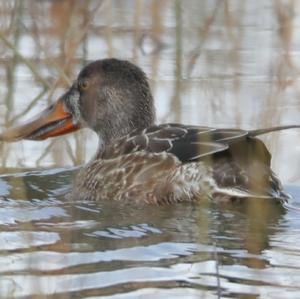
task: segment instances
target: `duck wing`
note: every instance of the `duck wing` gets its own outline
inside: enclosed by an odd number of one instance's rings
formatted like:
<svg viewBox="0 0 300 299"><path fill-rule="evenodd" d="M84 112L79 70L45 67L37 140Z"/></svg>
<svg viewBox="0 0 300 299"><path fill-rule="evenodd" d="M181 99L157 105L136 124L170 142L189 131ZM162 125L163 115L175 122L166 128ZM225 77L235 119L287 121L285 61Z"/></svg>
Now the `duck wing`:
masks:
<svg viewBox="0 0 300 299"><path fill-rule="evenodd" d="M112 145L108 146L103 154L102 158L107 159L141 151L145 151L151 153L156 153L167 152L174 155L183 163L197 161L213 155L217 153L226 151L231 143L244 139L249 132L235 129L217 129L208 127L194 126L190 126L170 123L147 128L142 131L135 131L128 135L120 139Z"/></svg>
<svg viewBox="0 0 300 299"><path fill-rule="evenodd" d="M117 140L112 144L107 146L104 152L100 153L97 158L109 159L124 155L142 151L153 153L167 152L173 154L183 163L214 158L218 159L223 156L225 156L249 163L253 157L259 157L262 163L270 165L271 156L263 143L257 136L276 131L300 127L300 125L284 126L254 130L228 129L222 129L203 126L193 126L174 123L170 123L160 125L152 126L143 130L135 130L131 133Z"/></svg>

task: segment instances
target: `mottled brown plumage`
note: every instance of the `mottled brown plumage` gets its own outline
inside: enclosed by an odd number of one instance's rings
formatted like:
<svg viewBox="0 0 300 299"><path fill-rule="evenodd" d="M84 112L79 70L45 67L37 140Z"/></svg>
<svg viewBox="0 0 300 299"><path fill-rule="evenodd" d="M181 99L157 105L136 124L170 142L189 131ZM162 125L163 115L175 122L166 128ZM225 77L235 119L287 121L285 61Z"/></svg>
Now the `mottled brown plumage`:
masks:
<svg viewBox="0 0 300 299"><path fill-rule="evenodd" d="M191 201L207 197L217 200L226 200L234 198L259 197L273 197L280 200L285 200L289 197L283 191L280 183L269 167L271 156L261 140L248 136L253 133L242 130L217 129L206 127L187 126L180 124L165 124L157 126L151 126L142 130L136 130L131 133L108 144L98 153L95 159L81 170L73 190L73 198L89 199L112 198L119 200L132 200L150 203L170 203L184 201Z"/></svg>
<svg viewBox="0 0 300 299"><path fill-rule="evenodd" d="M179 124L170 124L154 125L155 111L150 88L145 74L136 66L127 61L112 59L106 59L90 63L83 69L70 89L52 106L47 109L37 118L24 125L9 130L0 135L0 140L12 141L24 138L25 139L39 140L67 133L83 127L89 127L99 135L99 148L95 157L78 174L71 196L75 199L97 200L101 199L134 201L142 203L169 203L198 200L205 197L217 200L252 197L274 198L284 202L289 196L285 194L279 181L270 168L271 156L263 143L255 136L277 130L285 129L291 127L280 127L249 131L237 129L218 129L200 126L190 126Z"/></svg>

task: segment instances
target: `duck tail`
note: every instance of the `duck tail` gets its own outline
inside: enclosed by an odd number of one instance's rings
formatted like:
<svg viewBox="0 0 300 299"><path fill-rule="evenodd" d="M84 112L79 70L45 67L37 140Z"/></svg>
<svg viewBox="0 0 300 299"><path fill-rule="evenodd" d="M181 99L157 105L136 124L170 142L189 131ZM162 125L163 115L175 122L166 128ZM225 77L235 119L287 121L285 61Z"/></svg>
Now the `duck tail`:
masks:
<svg viewBox="0 0 300 299"><path fill-rule="evenodd" d="M268 128L254 130L250 130L248 136L252 137L256 137L256 136L272 132L277 131L285 130L287 129L300 128L300 125L288 125L286 126L280 126Z"/></svg>

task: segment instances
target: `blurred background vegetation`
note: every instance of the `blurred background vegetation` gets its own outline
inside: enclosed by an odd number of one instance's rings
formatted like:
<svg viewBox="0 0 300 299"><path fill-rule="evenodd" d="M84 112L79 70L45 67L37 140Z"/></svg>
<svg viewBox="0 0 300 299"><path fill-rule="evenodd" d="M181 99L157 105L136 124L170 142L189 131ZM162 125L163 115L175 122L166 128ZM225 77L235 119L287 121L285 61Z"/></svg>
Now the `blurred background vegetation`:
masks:
<svg viewBox="0 0 300 299"><path fill-rule="evenodd" d="M89 0L85 1L65 0L50 1L44 0L1 0L0 6L0 130L23 120L28 119L57 98L72 82L81 68L90 61L108 57L116 57L130 60L142 67L149 77L156 102L158 122L180 122L220 127L260 128L275 125L300 123L299 77L300 63L300 1L286 0L241 1L227 0L120 0L107 1ZM90 131L83 131L71 136L58 138L42 142L25 141L12 144L0 143L0 163L3 173L9 167L57 167L85 163L97 148L97 139ZM293 130L288 132L276 133L263 137L274 156L273 165L285 183L300 183L299 167L300 163L300 131Z"/></svg>

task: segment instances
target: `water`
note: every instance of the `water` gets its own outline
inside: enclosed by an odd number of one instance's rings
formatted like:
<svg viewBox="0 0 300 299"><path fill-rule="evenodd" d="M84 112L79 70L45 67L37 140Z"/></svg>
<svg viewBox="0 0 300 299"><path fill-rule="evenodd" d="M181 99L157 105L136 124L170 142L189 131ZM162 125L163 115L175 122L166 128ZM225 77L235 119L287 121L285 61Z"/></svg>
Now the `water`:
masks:
<svg viewBox="0 0 300 299"><path fill-rule="evenodd" d="M110 298L151 298L159 296L161 298L211 298L216 298L218 294L227 297L297 298L300 294L300 262L299 255L300 243L297 237L300 230L299 210L286 209L271 201L253 200L242 204L216 205L211 203L181 204L169 206L144 206L126 205L119 202L70 202L64 198L76 169L54 169L22 173L1 177L0 202L0 270L1 276L0 283L1 297L16 297L56 295L65 298L106 296ZM300 188L290 187L288 191L299 198ZM293 206L297 208L297 201Z"/></svg>
<svg viewBox="0 0 300 299"><path fill-rule="evenodd" d="M285 208L269 200L251 200L238 204L216 204L207 202L166 206L135 206L113 201L84 202L65 199L79 166L90 159L97 147L96 137L89 131L38 143L27 141L0 145L0 297L45 298L103 298L300 298L300 221L299 130L291 130L262 136L273 156L272 166L294 198ZM158 122L180 122L221 127L259 128L274 125L299 123L300 8L299 1L220 1L216 0L112 1L0 1L0 129L29 118L57 98L72 81L81 67L91 60L114 56L132 60L144 69L149 77L156 103Z"/></svg>

